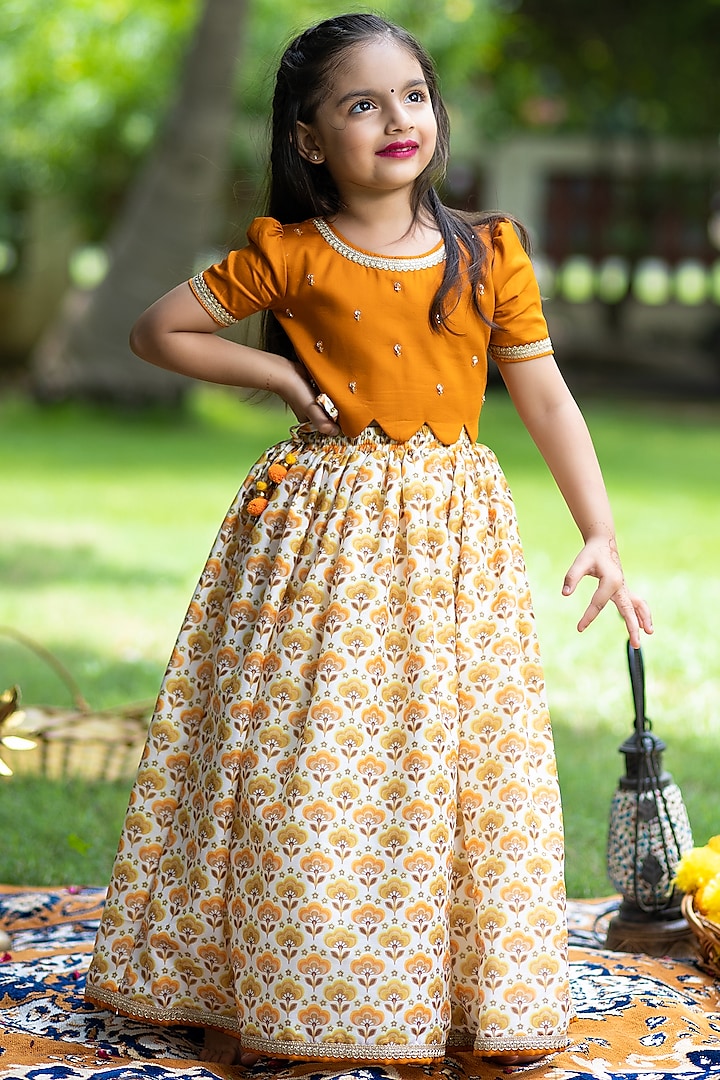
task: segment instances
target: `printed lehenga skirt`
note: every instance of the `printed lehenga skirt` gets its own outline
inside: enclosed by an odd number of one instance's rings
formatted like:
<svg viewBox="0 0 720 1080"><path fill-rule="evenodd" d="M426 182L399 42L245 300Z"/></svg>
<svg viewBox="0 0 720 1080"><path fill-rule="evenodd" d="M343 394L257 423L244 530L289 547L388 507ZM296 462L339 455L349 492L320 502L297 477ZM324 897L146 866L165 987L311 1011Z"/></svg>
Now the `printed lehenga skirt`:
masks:
<svg viewBox="0 0 720 1080"><path fill-rule="evenodd" d="M236 1035L247 1049L288 1058L428 1063L455 1048L487 1052L565 1047L570 1010L564 906L562 819L553 748L528 586L510 493L493 453L465 437L446 447L426 428L402 444L371 427L355 439L323 437L301 426L257 462L221 527L168 666L129 807L87 984L88 999L138 1019L214 1027ZM268 507L256 518L247 511L259 483L267 483ZM276 486L267 476L273 462L289 470Z"/></svg>

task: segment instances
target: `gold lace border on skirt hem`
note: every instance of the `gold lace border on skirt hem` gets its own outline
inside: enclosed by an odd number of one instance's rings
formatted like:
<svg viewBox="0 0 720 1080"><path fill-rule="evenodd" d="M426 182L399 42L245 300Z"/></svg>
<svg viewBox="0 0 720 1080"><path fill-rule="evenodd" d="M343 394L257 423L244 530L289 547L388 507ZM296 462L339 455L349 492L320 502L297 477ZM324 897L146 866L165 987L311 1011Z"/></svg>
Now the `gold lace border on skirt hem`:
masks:
<svg viewBox="0 0 720 1080"><path fill-rule="evenodd" d="M212 1028L237 1038L243 1049L282 1059L313 1062L352 1061L359 1064L432 1064L454 1050L490 1057L510 1052L548 1054L565 1049L571 1041L565 1036L550 1036L490 1038L475 1040L469 1032L459 1031L450 1033L445 1044L429 1045L363 1045L343 1043L300 1043L241 1035L237 1021L230 1017L222 1017L187 1008L164 1009L147 1005L129 1005L121 994L89 986L85 992L86 1000L132 1019L141 1020L163 1026L186 1025Z"/></svg>

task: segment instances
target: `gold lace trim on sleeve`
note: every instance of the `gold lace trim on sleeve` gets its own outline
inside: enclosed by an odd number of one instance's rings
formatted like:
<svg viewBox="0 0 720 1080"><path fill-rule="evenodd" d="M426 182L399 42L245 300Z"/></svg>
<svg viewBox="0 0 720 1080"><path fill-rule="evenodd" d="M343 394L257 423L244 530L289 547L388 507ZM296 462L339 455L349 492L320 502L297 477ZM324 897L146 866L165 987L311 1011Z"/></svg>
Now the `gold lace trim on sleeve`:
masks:
<svg viewBox="0 0 720 1080"><path fill-rule="evenodd" d="M522 345L504 346L490 345L488 351L495 360L520 360L538 357L553 352L551 338L547 337L540 340Z"/></svg>
<svg viewBox="0 0 720 1080"><path fill-rule="evenodd" d="M201 272L190 279L189 283L192 290L198 300L212 318L221 326L231 326L239 321L221 304L206 284Z"/></svg>

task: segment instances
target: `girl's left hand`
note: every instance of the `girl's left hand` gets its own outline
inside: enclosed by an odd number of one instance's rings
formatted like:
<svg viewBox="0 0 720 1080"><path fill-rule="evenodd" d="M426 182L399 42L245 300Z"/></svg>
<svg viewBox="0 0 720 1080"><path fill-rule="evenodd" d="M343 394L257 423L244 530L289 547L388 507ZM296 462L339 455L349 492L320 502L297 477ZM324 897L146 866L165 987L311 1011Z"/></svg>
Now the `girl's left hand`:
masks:
<svg viewBox="0 0 720 1080"><path fill-rule="evenodd" d="M582 631L591 624L610 599L614 602L626 625L632 648L640 648L640 629L650 635L653 631L651 614L647 604L642 598L630 592L626 585L614 537L593 537L588 540L570 568L565 578L562 591L565 596L572 595L581 579L586 576L598 578L598 585L588 605L577 626L578 631Z"/></svg>

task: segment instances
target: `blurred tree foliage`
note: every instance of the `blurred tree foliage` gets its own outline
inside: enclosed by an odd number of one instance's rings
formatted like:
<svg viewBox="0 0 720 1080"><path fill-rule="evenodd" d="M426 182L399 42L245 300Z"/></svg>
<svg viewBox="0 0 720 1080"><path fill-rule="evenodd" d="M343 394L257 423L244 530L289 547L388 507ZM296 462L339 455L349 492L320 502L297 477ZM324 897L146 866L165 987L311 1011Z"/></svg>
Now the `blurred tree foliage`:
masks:
<svg viewBox="0 0 720 1080"><path fill-rule="evenodd" d="M153 142L174 88L174 81L200 8L199 0L52 0L5 0L0 7L0 92L3 102L0 137L0 231L8 235L8 221L2 222L19 192L62 191L72 199L83 216L90 238L100 238L114 214L131 173ZM257 180L274 65L288 39L308 25L338 12L337 4L315 0L255 0L251 3L247 41L238 73L237 122L233 134L233 156L252 184ZM496 55L507 19L496 0L434 0L422 6L410 0L388 0L382 7L387 16L409 27L429 46L443 72L444 87L459 100L465 83Z"/></svg>
<svg viewBox="0 0 720 1080"><path fill-rule="evenodd" d="M587 4L572 0L508 0L513 11L503 49L502 62L494 74L502 109L512 123L550 126L556 130L635 135L716 136L720 128L718 77L720 70L720 0L686 0L662 3L652 0L606 0L601 4Z"/></svg>
<svg viewBox="0 0 720 1080"><path fill-rule="evenodd" d="M457 145L468 145L478 134L491 136L517 129L620 131L705 135L718 131L717 104L710 91L717 84L720 0L686 0L681 4L657 4L656 0L610 0L595 6L560 0L384 0L383 13L416 33L435 57L453 116ZM87 218L90 235L100 235L112 217L134 166L152 143L173 88L173 82L199 9L199 0L5 0L0 7L0 92L3 102L0 135L0 217L15 192L38 190L67 191ZM314 0L252 0L244 59L238 74L238 122L234 131L234 159L252 183L256 177L275 61L289 37L312 22L338 12L337 4Z"/></svg>
<svg viewBox="0 0 720 1080"><path fill-rule="evenodd" d="M6 205L15 193L34 191L64 191L71 194L77 206L87 214L91 232L103 232L127 181L129 170L153 140L157 121L165 106L187 36L197 12L197 0L101 0L5 0L0 7L0 96L3 102L0 124L0 186Z"/></svg>

